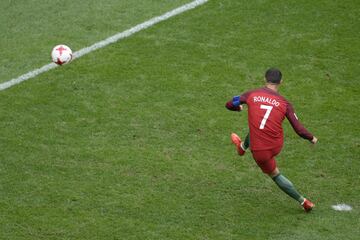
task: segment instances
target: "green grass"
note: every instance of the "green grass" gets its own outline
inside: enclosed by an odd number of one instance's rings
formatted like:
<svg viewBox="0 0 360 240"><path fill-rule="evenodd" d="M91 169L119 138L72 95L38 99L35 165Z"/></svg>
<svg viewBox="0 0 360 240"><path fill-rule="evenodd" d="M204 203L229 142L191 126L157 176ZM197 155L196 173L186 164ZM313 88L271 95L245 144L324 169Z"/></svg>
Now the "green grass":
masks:
<svg viewBox="0 0 360 240"><path fill-rule="evenodd" d="M0 40L1 51L0 70L0 81L4 81L43 65L50 61L50 51L56 44L61 43L67 44L74 50L78 50L117 33L125 30L152 17L159 15L189 1L183 0L159 0L153 1L133 0L129 1L107 0L102 1L94 0L79 1L69 0L29 0L23 1L5 0L0 3L1 10L0 21L0 28L2 31L2 36ZM19 53L14 55L14 50Z"/></svg>
<svg viewBox="0 0 360 240"><path fill-rule="evenodd" d="M274 1L258 0L254 1L214 0L205 5L159 24L122 41L85 56L66 66L52 70L24 83L0 92L0 239L262 239L357 239L360 234L359 193L359 101L359 26L360 6L357 1ZM188 1L62 1L34 1L4 1L0 3L1 54L0 81L3 82L49 62L49 52L53 45L65 43L77 50L183 4ZM242 158L237 157L229 139L231 131L246 133L246 113L227 112L223 104L234 95L261 86L264 71L271 66L277 66L284 72L284 83L281 93L293 103L301 120L320 140L315 149L299 138L285 120L285 147L277 159L281 170L297 187L318 205L311 214L305 214L294 201L281 192L257 167L249 154ZM344 202L354 207L352 212L335 212L329 206ZM59 4L64 6L60 12L56 9ZM62 23L59 32L54 26Z"/></svg>

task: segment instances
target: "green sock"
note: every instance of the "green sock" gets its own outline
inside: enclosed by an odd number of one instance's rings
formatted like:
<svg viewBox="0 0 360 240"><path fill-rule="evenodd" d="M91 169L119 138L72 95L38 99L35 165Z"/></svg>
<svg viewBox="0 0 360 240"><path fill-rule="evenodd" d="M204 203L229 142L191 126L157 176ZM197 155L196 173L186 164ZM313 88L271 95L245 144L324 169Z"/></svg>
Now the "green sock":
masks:
<svg viewBox="0 0 360 240"><path fill-rule="evenodd" d="M300 203L302 203L304 199L297 191L294 186L286 177L281 174L279 174L271 179L275 180L274 181L279 187L282 190L291 197Z"/></svg>
<svg viewBox="0 0 360 240"><path fill-rule="evenodd" d="M250 144L250 140L249 133L248 133L243 143L244 150L248 149Z"/></svg>

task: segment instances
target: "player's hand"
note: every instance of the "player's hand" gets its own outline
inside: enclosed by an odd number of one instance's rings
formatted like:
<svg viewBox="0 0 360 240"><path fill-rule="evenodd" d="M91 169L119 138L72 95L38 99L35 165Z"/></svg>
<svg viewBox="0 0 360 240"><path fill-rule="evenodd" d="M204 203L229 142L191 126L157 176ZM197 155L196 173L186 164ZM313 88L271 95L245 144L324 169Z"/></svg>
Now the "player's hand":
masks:
<svg viewBox="0 0 360 240"><path fill-rule="evenodd" d="M311 141L312 144L316 144L318 140L315 136L314 136L312 140Z"/></svg>
<svg viewBox="0 0 360 240"><path fill-rule="evenodd" d="M243 106L241 105L239 105L240 111L244 110L243 109Z"/></svg>

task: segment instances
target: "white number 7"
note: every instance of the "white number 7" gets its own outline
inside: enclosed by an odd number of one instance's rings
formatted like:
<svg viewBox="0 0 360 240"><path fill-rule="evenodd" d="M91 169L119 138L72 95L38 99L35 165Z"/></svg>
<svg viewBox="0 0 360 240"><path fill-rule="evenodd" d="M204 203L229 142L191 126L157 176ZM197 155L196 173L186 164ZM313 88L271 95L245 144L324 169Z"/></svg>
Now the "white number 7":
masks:
<svg viewBox="0 0 360 240"><path fill-rule="evenodd" d="M260 106L261 109L266 109L266 112L261 122L259 129L264 129L266 122L273 108L273 106L261 105Z"/></svg>

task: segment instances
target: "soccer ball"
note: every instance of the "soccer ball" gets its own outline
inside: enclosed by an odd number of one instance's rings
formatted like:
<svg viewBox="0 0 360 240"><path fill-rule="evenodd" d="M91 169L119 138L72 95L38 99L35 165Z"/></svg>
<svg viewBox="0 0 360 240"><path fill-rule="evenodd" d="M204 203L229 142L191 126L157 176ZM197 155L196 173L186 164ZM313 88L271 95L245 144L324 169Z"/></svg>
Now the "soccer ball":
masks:
<svg viewBox="0 0 360 240"><path fill-rule="evenodd" d="M60 65L66 64L70 62L72 58L72 51L68 46L61 44L62 45L58 45L53 48L51 53L52 61L57 64Z"/></svg>

